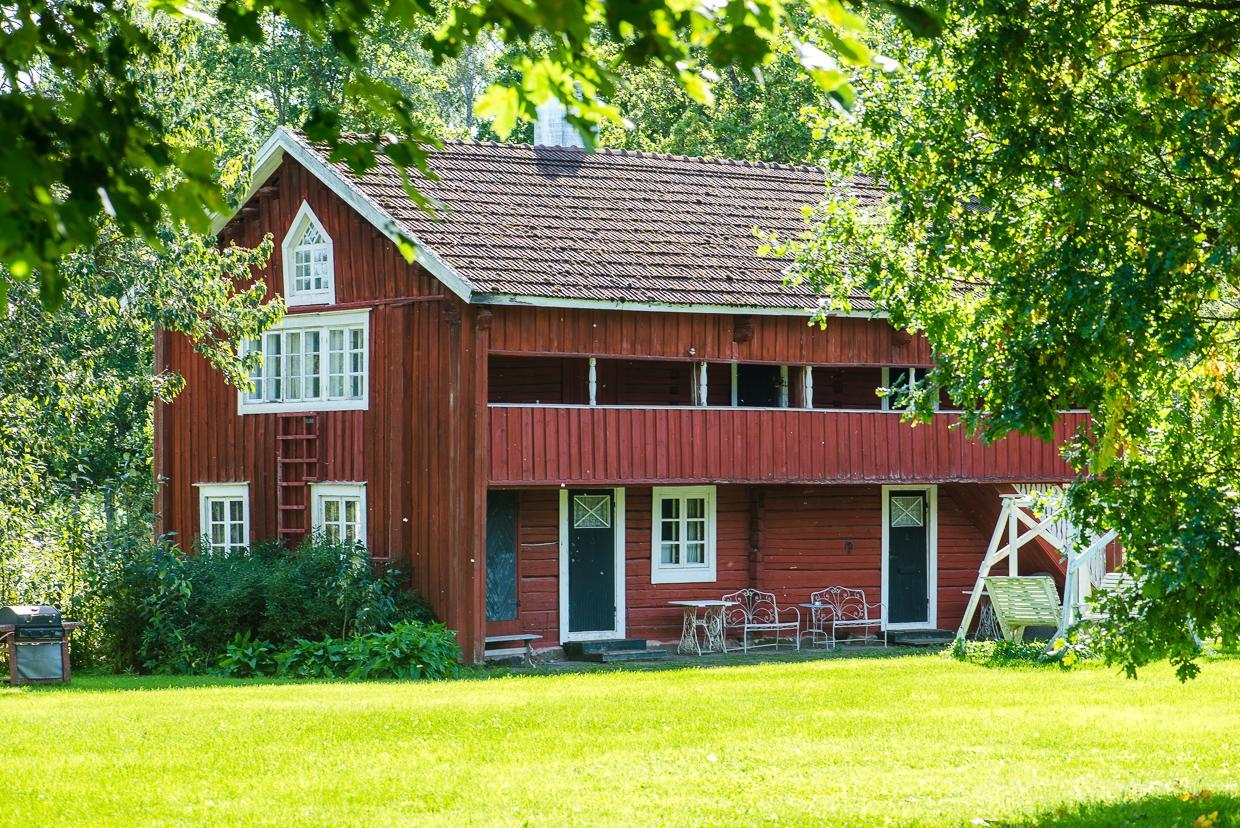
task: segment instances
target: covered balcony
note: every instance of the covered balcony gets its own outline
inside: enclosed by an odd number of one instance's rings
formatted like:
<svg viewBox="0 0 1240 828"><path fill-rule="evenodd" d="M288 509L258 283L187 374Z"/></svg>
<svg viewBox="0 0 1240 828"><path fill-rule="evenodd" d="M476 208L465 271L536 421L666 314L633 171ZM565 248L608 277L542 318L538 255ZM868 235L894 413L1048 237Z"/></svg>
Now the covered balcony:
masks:
<svg viewBox="0 0 1240 828"><path fill-rule="evenodd" d="M614 361L613 365L584 358L492 360L490 418L490 485L694 483L844 483L1068 481L1073 473L1058 453L1061 445L1089 420L1086 412L1067 412L1058 424L1054 443L1017 435L987 446L969 439L959 426L959 415L945 409L927 425L907 425L875 388L905 381L912 369L864 367L755 366L720 363Z"/></svg>

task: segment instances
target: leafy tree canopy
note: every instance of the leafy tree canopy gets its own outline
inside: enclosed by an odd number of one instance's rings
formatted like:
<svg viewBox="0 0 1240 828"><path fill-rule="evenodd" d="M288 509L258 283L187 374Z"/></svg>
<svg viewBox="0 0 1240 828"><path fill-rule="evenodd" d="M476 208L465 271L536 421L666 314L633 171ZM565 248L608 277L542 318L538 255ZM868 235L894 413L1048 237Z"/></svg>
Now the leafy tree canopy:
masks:
<svg viewBox="0 0 1240 828"><path fill-rule="evenodd" d="M871 211L843 201L824 205L813 214L807 237L776 248L795 255L797 274L823 290L827 307L846 307L850 289L867 290L897 326L927 334L939 366L912 395L916 416L928 417L942 387L965 408L964 423L989 440L1014 431L1048 436L1060 409L1083 406L1094 414L1094 427L1076 440L1072 456L1083 476L1071 495L1079 519L1090 528L1115 527L1141 588L1132 596L1116 598L1113 619L1100 633L1109 656L1130 669L1170 654L1184 678L1195 673L1196 635L1219 635L1233 646L1240 634L1240 307L1237 265L1240 252L1240 23L1234 2L1147 0L1117 5L1086 0L961 0L945 19L945 36L926 46L905 42L893 51L909 67L908 73L863 73L857 119L824 118L820 124L836 175L871 175L891 188L890 205Z"/></svg>
<svg viewBox="0 0 1240 828"><path fill-rule="evenodd" d="M658 67L698 102L710 100L712 80L702 63L746 73L770 63L778 51L792 44L801 67L843 106L851 105L855 93L838 62L865 67L877 60L860 38L864 22L837 0L809 0L814 26L791 26L782 0L720 0L713 2L598 0L525 0L441 5L441 0L223 0L208 10L189 0L149 0L139 7L122 0L18 0L0 9L0 261L9 271L0 281L0 303L11 279L39 278L45 305L59 304L66 282L58 267L64 255L95 240L102 212L124 233L158 244L160 221L166 216L200 231L207 227L208 213L226 208L211 147L172 140L168 113L148 105L147 65L167 59L161 40L168 17L189 18L218 29L229 44L295 43L303 60L276 62L264 70L273 87L287 86L290 75L315 66L314 87L294 101L273 93L264 106L282 118L296 110L308 134L358 171L371 167L380 151L402 169L424 168L427 147L439 133L425 118L418 81L430 66L459 60L498 43L515 49L512 82L492 85L479 101L479 112L505 137L521 117L532 117L535 104L553 95L574 106L569 117L581 128L620 117L613 102L620 67ZM937 19L902 0L873 0L920 34L936 31ZM395 132L398 141L351 141L341 135L348 124L367 132ZM426 58L421 67L410 56L415 41ZM323 62L304 59L318 52Z"/></svg>

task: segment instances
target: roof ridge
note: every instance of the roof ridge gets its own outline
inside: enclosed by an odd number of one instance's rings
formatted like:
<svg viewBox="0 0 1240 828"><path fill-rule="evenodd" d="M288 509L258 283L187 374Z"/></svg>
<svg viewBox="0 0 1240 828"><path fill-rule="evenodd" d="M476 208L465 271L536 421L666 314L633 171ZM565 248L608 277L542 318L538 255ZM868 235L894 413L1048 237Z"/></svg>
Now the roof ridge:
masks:
<svg viewBox="0 0 1240 828"><path fill-rule="evenodd" d="M601 155L622 158L631 158L693 163L729 167L782 170L807 173L827 173L824 167L808 164L790 164L776 161L739 159L667 153L618 147L598 147L592 152L579 147L567 147L556 145L539 145L522 142L502 142L471 139L450 139L443 142L444 149L454 146L469 147L488 147L534 151L541 149L572 153L580 153L584 156Z"/></svg>
<svg viewBox="0 0 1240 828"><path fill-rule="evenodd" d="M580 153L584 156L597 155L707 164L716 166L782 170L798 172L826 174L826 169L818 165L808 164L790 164L778 161L739 159L657 152L646 150L637 150L620 147L598 147L592 152L579 147L484 140L465 138L453 138L442 141L442 151L452 146L469 147L481 147L536 151L540 148L572 153ZM376 133L342 132L341 138L373 139ZM300 130L291 130L308 143L312 144ZM386 139L392 136L383 134Z"/></svg>

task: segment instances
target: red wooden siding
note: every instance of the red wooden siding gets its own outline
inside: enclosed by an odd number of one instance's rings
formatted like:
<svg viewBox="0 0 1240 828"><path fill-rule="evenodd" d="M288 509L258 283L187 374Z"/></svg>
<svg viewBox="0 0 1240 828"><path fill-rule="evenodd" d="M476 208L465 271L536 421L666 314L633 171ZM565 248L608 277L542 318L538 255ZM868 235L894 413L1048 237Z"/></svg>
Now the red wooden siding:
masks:
<svg viewBox="0 0 1240 828"><path fill-rule="evenodd" d="M895 412L827 412L778 409L491 407L490 484L609 484L673 482L847 482L1043 481L1070 480L1073 472L1058 455L1058 445L1087 420L1084 414L1066 414L1057 428L1056 444L1016 435L988 446L971 441L956 425L958 415L939 414L930 425L909 426Z"/></svg>
<svg viewBox="0 0 1240 828"><path fill-rule="evenodd" d="M840 408L859 409L873 409L881 407L882 401L876 394L877 389L882 386L882 372L880 368L836 368L820 367L814 369L811 375L813 387L813 407L818 408L836 409Z"/></svg>
<svg viewBox="0 0 1240 828"><path fill-rule="evenodd" d="M781 605L794 606L808 599L810 592L834 584L864 589L871 601L881 599L881 487L876 485L848 486L720 486L717 491L717 577L714 582L693 584L650 584L651 496L649 488L626 488L626 635L656 641L675 641L680 634L681 611L667 604L669 600L714 598L749 585L776 593ZM553 489L522 490L518 500L518 628L541 636L540 647L559 644L559 493ZM940 487L938 501L938 627L952 630L959 624L965 605L964 591L972 586L989 539L950 494ZM993 486L975 485L979 496L998 497Z"/></svg>
<svg viewBox="0 0 1240 828"><path fill-rule="evenodd" d="M334 241L337 307L370 307L370 366L368 411L317 412L319 480L366 482L368 545L375 557L394 557L448 625L459 631L468 656L480 645L481 568L467 551L478 543L484 511L469 507L475 492L484 492L486 471L479 460L485 438L486 315L447 295L438 281L400 256L391 243L299 166L286 162L273 180L221 235L221 240L255 246L268 231L275 237L276 250L265 275L270 289L281 290L280 242L305 198ZM157 406L156 474L164 481L156 498L161 531L173 532L186 549L200 533L196 482L250 482L252 540L261 541L276 536L276 414L237 414L237 393L179 336L159 335L160 366L183 374L187 387L171 404ZM292 313L333 307L295 308Z"/></svg>
<svg viewBox="0 0 1240 828"><path fill-rule="evenodd" d="M652 405L692 405L693 383L693 363L686 361L673 362L666 361L617 360L600 359L597 363L597 400L599 404Z"/></svg>
<svg viewBox="0 0 1240 828"><path fill-rule="evenodd" d="M825 330L809 326L806 316L783 316L604 311L522 307L495 307L495 322L491 340L492 351L508 353L555 353L632 358L663 358L763 362L781 364L897 365L930 366L929 346L923 338L911 338L892 329L883 319L841 318L830 320Z"/></svg>
<svg viewBox="0 0 1240 828"><path fill-rule="evenodd" d="M533 357L492 355L488 362L488 388L490 401L504 403L583 404L588 402L588 361L584 358Z"/></svg>

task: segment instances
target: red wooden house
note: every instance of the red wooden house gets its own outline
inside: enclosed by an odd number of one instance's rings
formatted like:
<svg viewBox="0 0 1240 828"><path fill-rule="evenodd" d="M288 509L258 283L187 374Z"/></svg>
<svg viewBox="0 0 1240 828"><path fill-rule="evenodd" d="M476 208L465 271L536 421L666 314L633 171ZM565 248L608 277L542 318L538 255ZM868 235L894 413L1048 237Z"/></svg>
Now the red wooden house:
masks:
<svg viewBox="0 0 1240 828"><path fill-rule="evenodd" d="M874 390L932 364L927 342L894 331L857 296L858 315L831 319L825 330L807 325L814 296L783 284L782 261L757 256L754 227L796 234L803 208L824 196L824 175L818 169L564 147L454 143L432 154L438 180L420 185L439 206L433 217L410 202L390 165L356 177L290 131L281 130L261 149L253 193L235 215L220 221L220 241L254 246L268 232L279 242L265 278L290 306L285 321L261 340L264 364L250 391L229 387L179 336L160 336L159 365L185 374L188 388L156 414L156 456L162 529L224 550L270 536L296 540L312 528L364 541L374 556L396 559L459 637L468 659L480 659L485 635L531 632L550 647L569 640L632 637L668 641L679 635L680 614L668 600L713 597L747 585L769 590L793 605L825 585L857 586L884 603L887 629L953 628L958 621L999 510L998 493L1016 484L1068 481L1072 473L1052 444L1017 436L988 446L969 441L946 406L931 425L909 427ZM1026 554L1022 568L1055 572L1058 561ZM1066 438L1087 415L1067 412L1058 433ZM417 247L412 265L398 251L400 238Z"/></svg>

